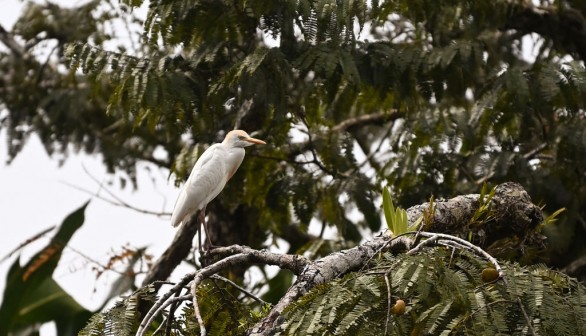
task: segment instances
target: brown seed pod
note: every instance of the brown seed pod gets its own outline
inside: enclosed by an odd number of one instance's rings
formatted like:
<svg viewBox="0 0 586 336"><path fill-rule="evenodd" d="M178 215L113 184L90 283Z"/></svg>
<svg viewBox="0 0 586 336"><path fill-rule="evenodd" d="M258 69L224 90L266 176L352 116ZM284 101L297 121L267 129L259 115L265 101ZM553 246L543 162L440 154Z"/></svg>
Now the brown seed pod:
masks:
<svg viewBox="0 0 586 336"><path fill-rule="evenodd" d="M397 315L401 315L405 313L406 305L404 301L400 299L398 300L397 300L395 304L392 308L391 310L393 314Z"/></svg>
<svg viewBox="0 0 586 336"><path fill-rule="evenodd" d="M499 273L496 269L491 267L486 267L482 272L481 277L482 281L486 283L494 281L499 278Z"/></svg>

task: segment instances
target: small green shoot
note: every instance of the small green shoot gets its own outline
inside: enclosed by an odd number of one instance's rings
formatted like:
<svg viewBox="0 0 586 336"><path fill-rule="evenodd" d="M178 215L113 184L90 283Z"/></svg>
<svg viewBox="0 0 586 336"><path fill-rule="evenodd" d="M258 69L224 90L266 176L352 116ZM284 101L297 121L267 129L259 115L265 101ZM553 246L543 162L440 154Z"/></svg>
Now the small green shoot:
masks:
<svg viewBox="0 0 586 336"><path fill-rule="evenodd" d="M490 218L490 211L491 201L494 196L496 191L496 187L490 190L486 183L484 183L480 193L479 202L479 206L473 215L471 222L472 223L487 222Z"/></svg>
<svg viewBox="0 0 586 336"><path fill-rule="evenodd" d="M543 220L542 226L549 225L547 224L552 224L558 220L559 219L558 216L567 209L565 208L560 208L552 214Z"/></svg>
<svg viewBox="0 0 586 336"><path fill-rule="evenodd" d="M410 226L408 222L407 212L403 209L399 207L395 208L389 191L386 186L383 190L383 208L387 225L392 234L393 237L404 233L409 231L413 227L421 223L422 219L420 219L413 225Z"/></svg>
<svg viewBox="0 0 586 336"><path fill-rule="evenodd" d="M422 219L424 223L424 229L430 228L433 222L436 209L436 205L435 200L433 194L430 198L429 205L426 209L423 210L423 215Z"/></svg>

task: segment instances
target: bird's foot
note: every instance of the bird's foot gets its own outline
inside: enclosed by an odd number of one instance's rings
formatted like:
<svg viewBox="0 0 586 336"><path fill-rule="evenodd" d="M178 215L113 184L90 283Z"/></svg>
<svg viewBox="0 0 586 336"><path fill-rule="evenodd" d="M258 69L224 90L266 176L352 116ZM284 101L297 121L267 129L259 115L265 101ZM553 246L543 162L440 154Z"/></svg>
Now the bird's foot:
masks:
<svg viewBox="0 0 586 336"><path fill-rule="evenodd" d="M204 248L205 252L208 252L214 249L221 247L221 246L211 244L207 243L208 244L204 244Z"/></svg>

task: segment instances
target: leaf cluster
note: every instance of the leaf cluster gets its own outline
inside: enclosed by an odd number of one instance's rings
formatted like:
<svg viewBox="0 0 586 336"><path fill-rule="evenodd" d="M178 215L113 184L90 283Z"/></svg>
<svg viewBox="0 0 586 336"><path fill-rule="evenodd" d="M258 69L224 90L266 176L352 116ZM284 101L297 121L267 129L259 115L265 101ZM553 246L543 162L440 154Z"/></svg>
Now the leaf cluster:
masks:
<svg viewBox="0 0 586 336"><path fill-rule="evenodd" d="M486 262L465 252L454 253L441 247L414 255L403 254L395 256L386 254L374 262L370 270L350 274L313 290L287 309L285 313L286 322L280 334L286 335L331 333L336 334L381 335L386 331L391 335L411 335L416 334L455 335L517 334L528 332L528 322L537 334L575 335L584 333L586 321L583 317L585 288L577 281L543 266L522 267L516 264L504 265L504 276L508 281L507 286L501 279L491 283L484 283L481 278L482 271L486 266ZM387 315L391 314L390 305L400 299L407 303L404 315L391 315L386 326ZM523 316L520 304L525 308L529 318ZM386 286L385 277L389 280L390 287ZM389 291L392 302L387 301Z"/></svg>

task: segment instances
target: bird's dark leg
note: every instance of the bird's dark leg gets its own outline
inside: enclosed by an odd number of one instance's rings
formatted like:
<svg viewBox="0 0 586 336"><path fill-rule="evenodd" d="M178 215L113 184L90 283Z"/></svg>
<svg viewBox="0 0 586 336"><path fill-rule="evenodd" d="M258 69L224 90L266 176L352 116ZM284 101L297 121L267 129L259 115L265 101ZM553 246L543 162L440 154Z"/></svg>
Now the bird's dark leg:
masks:
<svg viewBox="0 0 586 336"><path fill-rule="evenodd" d="M205 245L206 249L206 250L210 250L216 247L216 246L213 245L210 238L209 231L207 227L207 223L205 219L205 205L201 213L203 213L202 217L201 218L205 232L207 241Z"/></svg>
<svg viewBox="0 0 586 336"><path fill-rule="evenodd" d="M198 216L199 227L198 230L198 242L199 240L198 248L200 253L203 252L203 248L201 236L202 236L202 231L201 233L202 228L202 224L203 225L205 229L205 207L199 211ZM207 229L206 231L206 236L207 234Z"/></svg>

